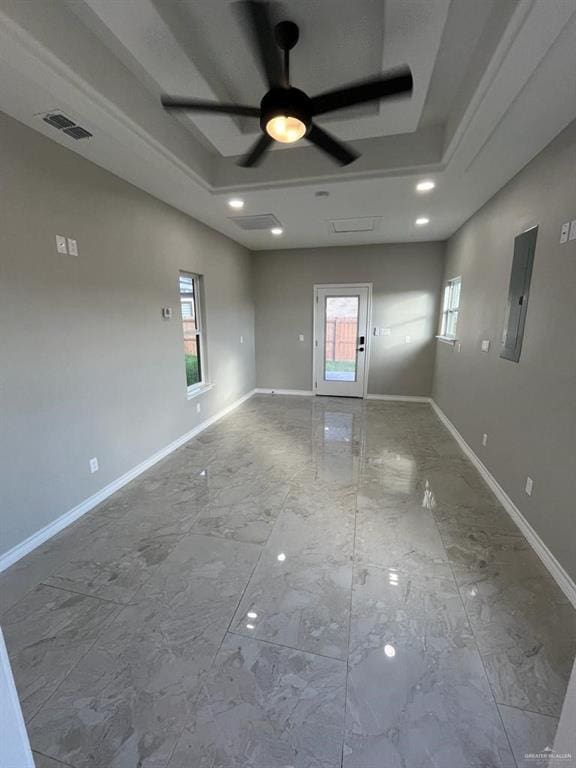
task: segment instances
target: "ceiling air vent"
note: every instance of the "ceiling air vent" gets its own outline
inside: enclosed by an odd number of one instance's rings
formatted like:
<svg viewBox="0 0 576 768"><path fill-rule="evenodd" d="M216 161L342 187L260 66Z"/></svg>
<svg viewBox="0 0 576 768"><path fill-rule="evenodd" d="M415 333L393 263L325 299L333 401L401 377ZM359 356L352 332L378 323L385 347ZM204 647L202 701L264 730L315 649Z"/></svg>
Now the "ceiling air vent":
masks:
<svg viewBox="0 0 576 768"><path fill-rule="evenodd" d="M62 131L66 134L77 140L91 137L94 135L88 131L80 126L77 125L72 127L66 128Z"/></svg>
<svg viewBox="0 0 576 768"><path fill-rule="evenodd" d="M57 129L62 131L67 135L77 140L81 139L90 138L93 134L81 126L77 124L66 115L59 110L39 115L44 122Z"/></svg>
<svg viewBox="0 0 576 768"><path fill-rule="evenodd" d="M333 220L329 220L329 224L333 233L365 232L375 231L379 222L379 217L360 217L356 218L349 218Z"/></svg>
<svg viewBox="0 0 576 768"><path fill-rule="evenodd" d="M280 221L272 214L261 214L255 215L233 217L229 218L242 229L248 231L269 230L276 227L281 227Z"/></svg>
<svg viewBox="0 0 576 768"><path fill-rule="evenodd" d="M70 128L76 124L63 114L59 113L54 113L46 115L42 118L45 122L54 127L58 129Z"/></svg>

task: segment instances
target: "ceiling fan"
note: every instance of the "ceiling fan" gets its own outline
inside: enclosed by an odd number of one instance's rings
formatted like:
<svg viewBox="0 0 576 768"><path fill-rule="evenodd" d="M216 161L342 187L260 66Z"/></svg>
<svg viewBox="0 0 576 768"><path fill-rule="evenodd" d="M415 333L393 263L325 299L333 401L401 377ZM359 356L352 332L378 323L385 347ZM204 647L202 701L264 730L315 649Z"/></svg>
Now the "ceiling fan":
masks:
<svg viewBox="0 0 576 768"><path fill-rule="evenodd" d="M163 95L161 100L165 109L252 117L259 119L262 135L240 161L239 166L250 167L257 165L272 142L293 143L304 137L342 165L347 165L359 157L358 153L334 137L315 122L314 118L327 113L371 101L410 95L413 87L413 79L409 67L404 67L370 79L357 82L311 97L290 84L290 51L299 40L299 27L292 21L282 21L274 26L271 11L272 3L261 0L244 0L235 4L241 14L257 53L257 60L269 87L258 107Z"/></svg>

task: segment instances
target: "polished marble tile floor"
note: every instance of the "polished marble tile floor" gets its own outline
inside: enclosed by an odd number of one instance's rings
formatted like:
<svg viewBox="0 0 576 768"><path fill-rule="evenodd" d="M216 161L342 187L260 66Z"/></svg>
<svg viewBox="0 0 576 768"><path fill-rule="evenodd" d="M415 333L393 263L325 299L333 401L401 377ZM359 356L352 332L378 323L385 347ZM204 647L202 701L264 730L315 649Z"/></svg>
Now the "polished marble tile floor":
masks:
<svg viewBox="0 0 576 768"><path fill-rule="evenodd" d="M538 764L523 757L546 748L553 738L576 648L576 614L519 532L427 404L375 402L332 398L256 396L0 576L3 627L38 767L53 768L519 768Z"/></svg>

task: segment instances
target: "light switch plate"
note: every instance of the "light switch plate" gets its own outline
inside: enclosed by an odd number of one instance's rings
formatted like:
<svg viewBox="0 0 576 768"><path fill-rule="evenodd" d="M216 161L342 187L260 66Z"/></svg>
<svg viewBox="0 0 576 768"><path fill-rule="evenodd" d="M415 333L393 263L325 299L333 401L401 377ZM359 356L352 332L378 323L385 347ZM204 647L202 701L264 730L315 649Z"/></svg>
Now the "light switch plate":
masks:
<svg viewBox="0 0 576 768"><path fill-rule="evenodd" d="M99 465L97 457L93 457L89 461L90 472L93 473L97 472L99 469Z"/></svg>
<svg viewBox="0 0 576 768"><path fill-rule="evenodd" d="M63 254L67 254L67 250L66 237L58 235L56 235L56 242L57 252Z"/></svg>
<svg viewBox="0 0 576 768"><path fill-rule="evenodd" d="M569 240L575 240L576 238L576 219L575 219L571 221L569 233Z"/></svg>
<svg viewBox="0 0 576 768"><path fill-rule="evenodd" d="M405 337L405 343L411 343L411 336L407 335Z"/></svg>
<svg viewBox="0 0 576 768"><path fill-rule="evenodd" d="M172 319L172 308L170 307L163 307L162 310L162 315L163 319L168 320Z"/></svg>
<svg viewBox="0 0 576 768"><path fill-rule="evenodd" d="M244 342L244 338L242 334L240 337L240 343L243 344Z"/></svg>
<svg viewBox="0 0 576 768"><path fill-rule="evenodd" d="M532 494L533 486L533 482L532 478L528 476L526 480L525 489L526 494L529 496L533 495Z"/></svg>
<svg viewBox="0 0 576 768"><path fill-rule="evenodd" d="M302 342L304 341L304 334L299 334L299 341Z"/></svg>
<svg viewBox="0 0 576 768"><path fill-rule="evenodd" d="M483 340L481 344L481 348L483 352L488 352L490 347L490 340Z"/></svg>
<svg viewBox="0 0 576 768"><path fill-rule="evenodd" d="M486 447L487 443L488 436L485 432L482 437L482 446Z"/></svg>
<svg viewBox="0 0 576 768"><path fill-rule="evenodd" d="M67 240L68 249L68 253L73 256L78 256L78 249L77 242L75 239L69 238Z"/></svg>
<svg viewBox="0 0 576 768"><path fill-rule="evenodd" d="M560 240L560 244L563 244L567 242L569 233L570 226L570 222L566 222L562 224L561 231Z"/></svg>

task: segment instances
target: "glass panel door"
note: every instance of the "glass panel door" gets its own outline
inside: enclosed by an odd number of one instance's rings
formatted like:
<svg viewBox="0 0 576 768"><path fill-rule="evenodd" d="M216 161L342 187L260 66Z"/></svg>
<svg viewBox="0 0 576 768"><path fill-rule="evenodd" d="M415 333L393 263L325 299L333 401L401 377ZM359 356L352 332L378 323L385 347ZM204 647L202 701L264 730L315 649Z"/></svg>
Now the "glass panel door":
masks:
<svg viewBox="0 0 576 768"><path fill-rule="evenodd" d="M358 294L348 296L325 296L325 320L324 371L324 381L336 381L355 382L357 378L357 356L359 301Z"/></svg>
<svg viewBox="0 0 576 768"><path fill-rule="evenodd" d="M313 389L316 394L350 397L363 397L365 388L367 355L369 295L369 284L340 284L336 285L315 285L314 316L315 339L314 344L314 374Z"/></svg>

